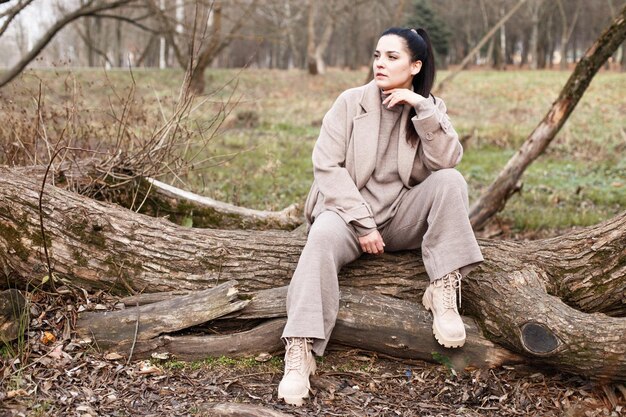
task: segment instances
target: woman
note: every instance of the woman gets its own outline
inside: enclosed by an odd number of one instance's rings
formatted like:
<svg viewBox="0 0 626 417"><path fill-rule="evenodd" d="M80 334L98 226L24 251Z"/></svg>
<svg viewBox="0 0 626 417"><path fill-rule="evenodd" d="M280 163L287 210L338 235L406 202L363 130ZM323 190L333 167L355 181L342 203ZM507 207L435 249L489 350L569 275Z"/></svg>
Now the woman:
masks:
<svg viewBox="0 0 626 417"><path fill-rule="evenodd" d="M425 30L390 28L383 33L377 44L373 65L375 79L366 85L343 92L323 119L321 131L313 152L314 182L305 205L305 213L310 227L307 241L289 287L287 302L288 320L282 336L286 343L285 373L278 390L279 397L290 404L301 405L309 390L309 375L315 372L315 361L312 354L322 355L334 326L339 306L338 272L342 266L358 258L362 253L381 254L386 250L391 251L420 248L425 266L431 282L423 297L423 304L433 313L433 329L436 339L445 347L461 347L465 340L465 330L456 305L456 290L460 290L460 279L483 259L468 219L467 187L462 175L452 168L458 164L462 155L462 147L446 113L446 107L442 100L430 94L435 74L434 58L430 41Z"/></svg>

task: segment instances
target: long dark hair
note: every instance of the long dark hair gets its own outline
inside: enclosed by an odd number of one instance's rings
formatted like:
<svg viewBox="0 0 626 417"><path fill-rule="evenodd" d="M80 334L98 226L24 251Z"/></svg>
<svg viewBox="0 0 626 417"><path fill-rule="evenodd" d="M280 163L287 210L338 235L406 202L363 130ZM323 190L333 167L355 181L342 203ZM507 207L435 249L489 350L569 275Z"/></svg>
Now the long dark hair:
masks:
<svg viewBox="0 0 626 417"><path fill-rule="evenodd" d="M424 28L415 29L392 27L384 31L381 36L391 35L395 35L404 39L411 57L411 63L419 60L423 63L420 72L413 77L412 83L414 92L418 93L424 97L429 98L433 87L436 73L435 63L435 59L430 38ZM406 128L406 139L411 145L416 146L418 139L418 135L412 123L408 122ZM409 119L416 115L415 109L411 108L409 115Z"/></svg>

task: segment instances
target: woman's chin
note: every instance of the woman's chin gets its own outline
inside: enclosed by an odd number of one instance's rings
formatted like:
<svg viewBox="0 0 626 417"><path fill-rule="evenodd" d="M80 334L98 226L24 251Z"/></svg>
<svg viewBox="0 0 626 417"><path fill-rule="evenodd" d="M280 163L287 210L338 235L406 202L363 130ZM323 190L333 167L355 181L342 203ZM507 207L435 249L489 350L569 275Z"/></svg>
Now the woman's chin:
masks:
<svg viewBox="0 0 626 417"><path fill-rule="evenodd" d="M388 80L384 77L378 78L379 77L375 78L376 85L382 90L385 90L390 88L390 84Z"/></svg>

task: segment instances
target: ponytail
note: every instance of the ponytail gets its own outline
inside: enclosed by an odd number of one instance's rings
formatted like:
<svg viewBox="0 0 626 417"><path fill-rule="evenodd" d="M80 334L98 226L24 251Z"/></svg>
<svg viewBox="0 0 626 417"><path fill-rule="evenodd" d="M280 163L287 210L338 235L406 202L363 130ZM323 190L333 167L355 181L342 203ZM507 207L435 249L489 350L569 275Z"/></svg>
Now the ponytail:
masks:
<svg viewBox="0 0 626 417"><path fill-rule="evenodd" d="M435 59L431 41L430 38L425 29L419 28L414 33L421 37L425 45L425 55L422 59L422 66L420 71L413 79L413 87L415 92L427 98L431 95L431 91L433 87L435 78Z"/></svg>

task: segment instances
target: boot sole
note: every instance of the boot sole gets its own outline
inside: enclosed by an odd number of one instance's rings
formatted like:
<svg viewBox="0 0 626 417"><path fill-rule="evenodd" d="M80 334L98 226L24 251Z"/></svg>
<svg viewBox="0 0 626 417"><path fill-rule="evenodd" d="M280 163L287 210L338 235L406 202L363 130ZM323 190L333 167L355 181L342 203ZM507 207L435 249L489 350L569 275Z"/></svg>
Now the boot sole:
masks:
<svg viewBox="0 0 626 417"><path fill-rule="evenodd" d="M459 348L463 346L465 342L465 338L453 340L447 339L443 337L436 326L433 321L432 329L435 337L439 344L447 348Z"/></svg>
<svg viewBox="0 0 626 417"><path fill-rule="evenodd" d="M441 333L436 325L433 316L433 321L432 330L434 334L435 338L439 344L447 348L458 348L463 346L465 342L466 338L464 337L461 339L448 339L442 336ZM423 297L422 302L427 311L431 311L431 306L427 296L427 292L425 292Z"/></svg>
<svg viewBox="0 0 626 417"><path fill-rule="evenodd" d="M307 393L303 396L284 396L278 395L278 399L282 399L284 400L286 404L297 406L302 406L304 402L304 399L309 397L308 389L307 388Z"/></svg>

